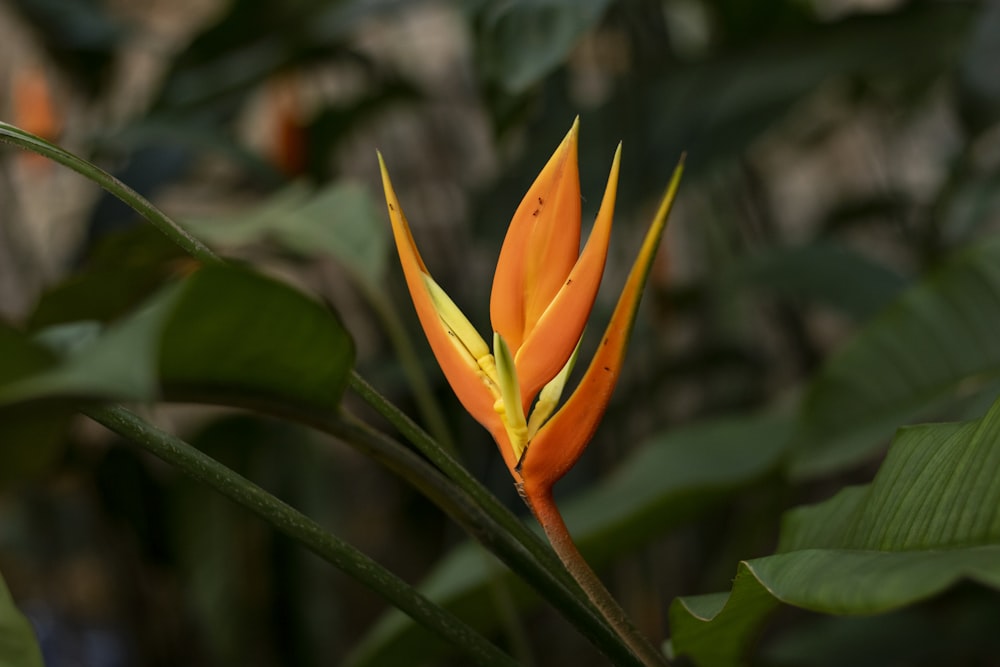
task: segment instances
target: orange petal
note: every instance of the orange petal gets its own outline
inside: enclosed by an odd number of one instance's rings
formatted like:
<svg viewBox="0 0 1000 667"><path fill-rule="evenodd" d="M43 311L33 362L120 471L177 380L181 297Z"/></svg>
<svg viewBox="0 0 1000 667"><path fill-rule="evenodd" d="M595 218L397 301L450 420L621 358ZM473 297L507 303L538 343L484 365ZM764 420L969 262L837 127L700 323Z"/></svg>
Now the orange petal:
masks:
<svg viewBox="0 0 1000 667"><path fill-rule="evenodd" d="M491 297L491 318L493 329L502 335L515 355L528 331L532 329L568 276L579 255L581 206L578 164L578 118L530 188L513 216L498 259Z"/></svg>
<svg viewBox="0 0 1000 667"><path fill-rule="evenodd" d="M496 437L504 431L499 415L494 409L494 396L480 376L474 359L461 350L442 323L422 276L429 274L416 246L409 226L393 188L382 155L378 155L387 207L397 248L407 285L420 322L434 354L451 387L467 411Z"/></svg>
<svg viewBox="0 0 1000 667"><path fill-rule="evenodd" d="M645 239L598 349L578 387L563 406L539 431L529 445L519 465L520 474L525 483L535 489L549 489L575 464L593 435L607 407L623 363L626 346L634 323L641 295L677 190L683 167L682 157Z"/></svg>
<svg viewBox="0 0 1000 667"><path fill-rule="evenodd" d="M525 410L542 387L560 372L579 342L593 306L603 275L610 238L618 183L621 149L620 144L615 154L604 196L592 230L585 247L579 258L547 309L528 333L516 356L516 363Z"/></svg>

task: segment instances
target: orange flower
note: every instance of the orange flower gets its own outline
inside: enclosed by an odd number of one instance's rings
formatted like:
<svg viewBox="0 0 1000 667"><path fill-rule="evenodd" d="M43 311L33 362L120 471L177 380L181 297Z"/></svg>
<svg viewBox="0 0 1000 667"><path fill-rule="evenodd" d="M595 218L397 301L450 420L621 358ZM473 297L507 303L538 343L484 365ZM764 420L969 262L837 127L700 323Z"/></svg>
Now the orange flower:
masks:
<svg viewBox="0 0 1000 667"><path fill-rule="evenodd" d="M525 493L545 492L575 464L593 434L609 402L619 372L641 294L682 172L679 166L650 229L596 354L575 392L554 415L602 278L610 236L620 163L620 145L615 154L601 206L586 246L579 252L581 222L577 120L532 185L514 214L499 256L491 295L492 349L432 277L418 251L380 154L379 159L389 215L406 282L424 332L446 377L464 407L494 438L508 467Z"/></svg>

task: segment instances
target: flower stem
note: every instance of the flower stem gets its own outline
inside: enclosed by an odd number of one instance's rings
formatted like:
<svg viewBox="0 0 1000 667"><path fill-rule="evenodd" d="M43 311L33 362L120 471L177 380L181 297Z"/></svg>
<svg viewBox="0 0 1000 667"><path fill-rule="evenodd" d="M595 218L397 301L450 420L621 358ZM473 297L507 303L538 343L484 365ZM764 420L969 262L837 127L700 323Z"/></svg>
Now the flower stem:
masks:
<svg viewBox="0 0 1000 667"><path fill-rule="evenodd" d="M622 640L646 667L667 667L671 664L632 623L626 614L585 560L576 545L554 500L551 489L537 489L524 496L527 503L549 540L554 551L591 601Z"/></svg>
<svg viewBox="0 0 1000 667"><path fill-rule="evenodd" d="M189 254L200 261L209 264L222 261L213 251L138 193L101 168L43 139L7 123L0 121L0 141L11 144L46 157L73 170L99 185L138 213Z"/></svg>
<svg viewBox="0 0 1000 667"><path fill-rule="evenodd" d="M467 470L404 413L380 394L356 372L351 372L350 386L358 396L385 418L412 444L471 498L482 511L503 528L504 533L518 542L531 554L542 569L553 576L559 583L557 587L539 588L540 593L595 646L617 665L643 664L633 648L623 642L620 630L608 623L604 611L595 607L592 596L580 590L579 580L566 570L566 566L545 544L544 540L516 517ZM524 571L515 570L521 578L537 586ZM331 430L326 431L332 435L343 436ZM321 423L316 428L325 429Z"/></svg>
<svg viewBox="0 0 1000 667"><path fill-rule="evenodd" d="M287 535L386 599L437 635L462 649L479 664L501 667L514 667L516 662L450 612L433 603L399 578L307 517L245 478L183 441L154 427L119 405L86 409L84 414L254 513L278 530Z"/></svg>

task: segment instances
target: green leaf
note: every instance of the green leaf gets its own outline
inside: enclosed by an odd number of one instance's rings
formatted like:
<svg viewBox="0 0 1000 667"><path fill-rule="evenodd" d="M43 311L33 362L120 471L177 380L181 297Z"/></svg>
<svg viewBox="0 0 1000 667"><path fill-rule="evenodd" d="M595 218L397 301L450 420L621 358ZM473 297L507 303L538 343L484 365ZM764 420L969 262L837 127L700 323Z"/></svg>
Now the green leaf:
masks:
<svg viewBox="0 0 1000 667"><path fill-rule="evenodd" d="M266 239L283 225L284 221L309 200L310 190L304 183L296 182L272 195L255 206L238 214L190 218L185 220L185 224L199 236L214 244L236 246L258 243Z"/></svg>
<svg viewBox="0 0 1000 667"><path fill-rule="evenodd" d="M795 441L799 444L791 463L793 475L814 476L851 465L873 452L899 425L957 399L977 394L1000 377L1000 255L1000 239L994 237L967 250L905 293L831 357L807 389L802 406L802 424Z"/></svg>
<svg viewBox="0 0 1000 667"><path fill-rule="evenodd" d="M218 391L249 401L271 398L327 413L337 408L353 361L353 342L333 313L290 286L242 268L218 265L202 268L189 277L162 290L131 314L105 327L94 321L70 323L43 330L33 341L13 330L0 326L0 351L5 361L0 371L0 440L3 444L3 477L10 479L41 468L53 457L66 421L80 405L96 400L147 401L159 399L164 391L182 398L212 397Z"/></svg>
<svg viewBox="0 0 1000 667"><path fill-rule="evenodd" d="M178 270L193 263L181 249L152 225L140 225L133 228L103 237L89 254L86 264L82 271L70 276L44 293L29 318L28 330L37 330L59 324L84 320L108 322L125 316L176 276Z"/></svg>
<svg viewBox="0 0 1000 667"><path fill-rule="evenodd" d="M354 357L353 342L334 314L324 307L287 285L247 270L221 266L210 266L200 270L183 283L176 303L162 333L159 362L161 380L170 391L193 396L220 390L250 399L272 397L329 411L338 406Z"/></svg>
<svg viewBox="0 0 1000 667"><path fill-rule="evenodd" d="M564 62L579 39L599 22L609 4L609 0L517 0L499 3L486 3L481 18L483 29L477 43L482 63L487 75L497 80L509 92L515 94L522 93Z"/></svg>
<svg viewBox="0 0 1000 667"><path fill-rule="evenodd" d="M377 290L386 268L388 244L388 228L365 187L355 182L341 182L313 193L301 184L293 185L279 192L252 210L233 216L191 219L185 222L202 237L219 244L242 245L273 240L287 249L308 257L326 255L334 257L360 280Z"/></svg>
<svg viewBox="0 0 1000 667"><path fill-rule="evenodd" d="M342 182L318 192L307 202L293 213L285 226L278 230L278 239L288 247L304 255L327 253L335 258L355 274L373 285L378 285L385 275L389 237L383 213L377 209L367 188L358 183Z"/></svg>
<svg viewBox="0 0 1000 667"><path fill-rule="evenodd" d="M699 665L738 665L769 611L781 603L828 614L875 614L897 609L941 593L963 579L1000 590L1000 399L982 419L966 423L926 425L901 430L871 485L846 489L822 504L791 511L785 519L778 554L740 563L731 594L678 599L671 608L672 651L689 656Z"/></svg>
<svg viewBox="0 0 1000 667"><path fill-rule="evenodd" d="M15 605L4 581L0 577L0 664L10 667L44 667L40 650L32 626Z"/></svg>
<svg viewBox="0 0 1000 667"><path fill-rule="evenodd" d="M54 345L65 346L62 362L45 371L0 388L0 403L54 397L75 397L104 399L153 400L158 394L156 363L160 334L177 294L176 286L165 290L129 317L113 324L98 334L97 323L89 322L68 324L47 330L40 339Z"/></svg>
<svg viewBox="0 0 1000 667"><path fill-rule="evenodd" d="M724 283L739 288L754 287L766 290L780 297L820 302L836 308L860 321L864 321L882 309L898 296L906 285L904 278L889 269L870 260L846 247L828 242L816 242L808 245L776 249L746 258L724 278Z"/></svg>
<svg viewBox="0 0 1000 667"><path fill-rule="evenodd" d="M591 564L598 567L695 516L774 470L789 439L791 425L788 419L771 416L748 416L672 431L646 443L601 485L563 503L565 517L577 542ZM423 592L483 632L497 628L496 606L490 603L491 586L501 586L509 590L517 604L525 609L538 603L526 586L494 559L469 543L458 548L442 561L420 587ZM358 645L349 664L360 667L427 661L446 648L399 613L388 613Z"/></svg>

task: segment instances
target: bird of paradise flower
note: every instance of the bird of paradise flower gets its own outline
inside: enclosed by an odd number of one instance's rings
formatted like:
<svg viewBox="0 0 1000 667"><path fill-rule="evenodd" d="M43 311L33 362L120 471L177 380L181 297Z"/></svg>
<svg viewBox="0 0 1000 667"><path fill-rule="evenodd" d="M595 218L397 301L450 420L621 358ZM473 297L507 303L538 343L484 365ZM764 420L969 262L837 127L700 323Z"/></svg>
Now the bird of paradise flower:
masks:
<svg viewBox="0 0 1000 667"><path fill-rule="evenodd" d="M554 501L552 486L572 468L593 436L608 405L622 366L642 292L680 182L684 158L676 169L647 234L598 347L577 388L557 410L602 278L610 239L620 166L621 144L616 151L604 195L588 241L580 252L581 220L577 119L514 213L497 261L490 302L492 349L431 275L419 252L380 153L379 160L389 216L406 283L425 335L445 376L463 406L492 435L522 497L538 521L560 559L604 617L645 664L664 664L663 656L635 631L630 622L578 551Z"/></svg>

